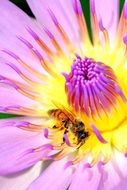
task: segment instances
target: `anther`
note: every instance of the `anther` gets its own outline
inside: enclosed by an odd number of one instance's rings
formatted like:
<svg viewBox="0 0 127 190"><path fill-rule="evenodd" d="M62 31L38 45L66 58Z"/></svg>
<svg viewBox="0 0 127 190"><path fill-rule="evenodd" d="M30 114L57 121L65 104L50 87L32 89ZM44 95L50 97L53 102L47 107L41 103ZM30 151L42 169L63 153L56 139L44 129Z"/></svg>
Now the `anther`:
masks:
<svg viewBox="0 0 127 190"><path fill-rule="evenodd" d="M98 139L102 144L106 144L107 142L103 137L95 125L91 124L91 129L92 127L93 131Z"/></svg>

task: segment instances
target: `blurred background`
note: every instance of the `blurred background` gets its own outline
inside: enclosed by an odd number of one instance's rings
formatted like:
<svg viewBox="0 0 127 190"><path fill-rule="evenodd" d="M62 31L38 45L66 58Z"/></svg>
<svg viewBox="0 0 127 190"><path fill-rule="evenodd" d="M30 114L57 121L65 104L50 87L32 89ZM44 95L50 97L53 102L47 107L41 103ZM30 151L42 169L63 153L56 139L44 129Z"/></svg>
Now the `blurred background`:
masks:
<svg viewBox="0 0 127 190"><path fill-rule="evenodd" d="M87 24L90 36L91 36L91 30L90 21L90 17L89 0L80 0L83 8L84 14L84 15L86 19ZM9 0L15 4L28 14L29 16L34 17L33 13L31 11L26 2L26 0ZM1 118L16 117L16 115L13 115L3 114L1 112L0 117ZM120 14L122 9L122 8L125 0L120 0ZM53 0L56 1L58 0Z"/></svg>

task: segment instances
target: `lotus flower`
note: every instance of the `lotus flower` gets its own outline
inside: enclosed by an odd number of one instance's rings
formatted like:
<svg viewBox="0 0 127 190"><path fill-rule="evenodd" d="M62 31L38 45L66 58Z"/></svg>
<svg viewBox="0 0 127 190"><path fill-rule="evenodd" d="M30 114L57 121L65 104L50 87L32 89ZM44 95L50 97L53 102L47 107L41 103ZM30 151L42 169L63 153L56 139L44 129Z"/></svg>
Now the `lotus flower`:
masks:
<svg viewBox="0 0 127 190"><path fill-rule="evenodd" d="M120 20L118 20L119 12L119 0L90 0L90 6L92 33L92 41L90 40L85 20L79 0L38 0L27 0L28 3L36 18L36 20L29 17L12 3L7 0L1 0L0 5L0 110L3 113L9 113L19 115L20 117L0 120L0 189L3 190L50 190L83 190L87 189L92 190L127 190L127 77L127 67L126 63L127 55L127 2L125 2L121 15Z"/></svg>

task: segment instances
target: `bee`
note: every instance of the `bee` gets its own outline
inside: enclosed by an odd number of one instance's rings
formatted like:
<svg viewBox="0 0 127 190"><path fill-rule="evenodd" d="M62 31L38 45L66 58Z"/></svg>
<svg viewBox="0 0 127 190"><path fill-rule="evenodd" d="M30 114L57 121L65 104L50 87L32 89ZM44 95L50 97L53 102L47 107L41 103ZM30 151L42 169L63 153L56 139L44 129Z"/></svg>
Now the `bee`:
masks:
<svg viewBox="0 0 127 190"><path fill-rule="evenodd" d="M49 110L48 113L50 117L56 120L56 125L53 126L53 128L57 128L61 130L64 130L64 134L71 132L77 139L77 144L82 144L86 141L85 140L89 135L88 131L86 131L86 129L85 124L81 121L76 119L73 115L68 112L64 110L58 109L51 109L53 110Z"/></svg>

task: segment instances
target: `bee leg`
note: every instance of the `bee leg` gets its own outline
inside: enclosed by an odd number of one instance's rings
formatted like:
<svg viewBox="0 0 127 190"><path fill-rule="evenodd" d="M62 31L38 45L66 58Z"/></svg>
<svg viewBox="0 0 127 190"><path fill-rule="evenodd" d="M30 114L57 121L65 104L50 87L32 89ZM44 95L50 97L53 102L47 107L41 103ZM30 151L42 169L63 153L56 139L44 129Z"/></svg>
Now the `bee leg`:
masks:
<svg viewBox="0 0 127 190"><path fill-rule="evenodd" d="M69 130L65 129L64 134L68 133L68 131ZM63 135L63 142L65 142L65 139Z"/></svg>
<svg viewBox="0 0 127 190"><path fill-rule="evenodd" d="M64 128L66 128L67 130L68 126L68 120L63 120L62 123L64 124Z"/></svg>
<svg viewBox="0 0 127 190"><path fill-rule="evenodd" d="M77 149L79 149L84 144L85 140L83 140L78 142L79 145ZM80 143L80 144L79 143Z"/></svg>
<svg viewBox="0 0 127 190"><path fill-rule="evenodd" d="M68 133L69 131L66 129L65 128L64 134Z"/></svg>

